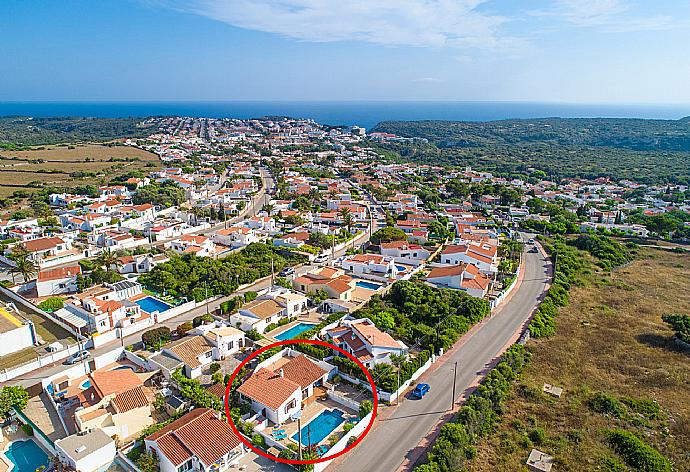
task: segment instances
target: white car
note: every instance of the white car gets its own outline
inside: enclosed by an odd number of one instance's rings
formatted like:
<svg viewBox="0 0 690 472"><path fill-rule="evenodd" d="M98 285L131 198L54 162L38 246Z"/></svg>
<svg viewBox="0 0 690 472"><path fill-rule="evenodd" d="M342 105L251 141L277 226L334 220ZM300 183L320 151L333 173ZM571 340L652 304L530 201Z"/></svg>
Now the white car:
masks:
<svg viewBox="0 0 690 472"><path fill-rule="evenodd" d="M327 262L328 259L328 255L324 254L319 254L321 255L316 256L313 262L316 263L323 263Z"/></svg>
<svg viewBox="0 0 690 472"><path fill-rule="evenodd" d="M77 363L88 358L89 358L90 354L88 351L84 350L75 353L66 359L64 363L66 365L72 365Z"/></svg>

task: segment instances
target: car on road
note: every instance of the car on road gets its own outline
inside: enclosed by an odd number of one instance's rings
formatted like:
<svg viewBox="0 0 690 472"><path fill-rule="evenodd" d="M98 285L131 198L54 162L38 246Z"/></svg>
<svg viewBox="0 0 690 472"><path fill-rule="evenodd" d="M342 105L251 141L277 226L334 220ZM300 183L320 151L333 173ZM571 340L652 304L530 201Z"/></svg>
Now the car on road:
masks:
<svg viewBox="0 0 690 472"><path fill-rule="evenodd" d="M539 252L537 247L535 246L533 246L530 250L529 252L533 253L537 253Z"/></svg>
<svg viewBox="0 0 690 472"><path fill-rule="evenodd" d="M534 238L529 238L528 243L530 244L534 244L535 242Z"/></svg>
<svg viewBox="0 0 690 472"><path fill-rule="evenodd" d="M421 399L430 389L430 385L425 383L421 383L416 385L416 386L412 392L412 396L418 399Z"/></svg>
<svg viewBox="0 0 690 472"><path fill-rule="evenodd" d="M284 277L295 274L295 268L293 267L287 267L280 271L279 276Z"/></svg>
<svg viewBox="0 0 690 472"><path fill-rule="evenodd" d="M77 363L90 357L90 353L84 349L73 354L64 361L65 366L66 365L72 365Z"/></svg>
<svg viewBox="0 0 690 472"><path fill-rule="evenodd" d="M316 263L323 263L327 261L328 259L328 255L324 254L319 254L321 255L316 256L313 262Z"/></svg>

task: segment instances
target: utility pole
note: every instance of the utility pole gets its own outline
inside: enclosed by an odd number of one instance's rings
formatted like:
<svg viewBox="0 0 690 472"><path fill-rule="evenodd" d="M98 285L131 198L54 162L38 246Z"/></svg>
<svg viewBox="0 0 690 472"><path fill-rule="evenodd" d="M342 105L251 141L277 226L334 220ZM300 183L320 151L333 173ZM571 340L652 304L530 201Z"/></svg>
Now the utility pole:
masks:
<svg viewBox="0 0 690 472"><path fill-rule="evenodd" d="M204 280L205 294L206 304L206 315L209 315L209 302L208 295L207 282L208 281Z"/></svg>
<svg viewBox="0 0 690 472"><path fill-rule="evenodd" d="M453 410L455 404L456 392L456 382L457 366L458 362L456 361L454 365L453 390L452 388L451 410Z"/></svg>
<svg viewBox="0 0 690 472"><path fill-rule="evenodd" d="M400 405L399 404L399 397L400 391L399 393L400 385L400 366L398 366L397 371L397 381L396 400L396 406Z"/></svg>
<svg viewBox="0 0 690 472"><path fill-rule="evenodd" d="M272 289L274 285L275 286L274 267L274 261L272 257L271 258L271 287Z"/></svg>

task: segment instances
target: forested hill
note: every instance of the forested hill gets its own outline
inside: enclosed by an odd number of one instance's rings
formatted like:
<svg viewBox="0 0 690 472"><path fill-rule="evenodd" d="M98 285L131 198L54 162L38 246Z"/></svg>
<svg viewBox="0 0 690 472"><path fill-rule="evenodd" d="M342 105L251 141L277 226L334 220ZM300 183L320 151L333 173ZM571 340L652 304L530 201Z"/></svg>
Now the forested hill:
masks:
<svg viewBox="0 0 690 472"><path fill-rule="evenodd" d="M435 121L384 121L375 126L371 131L393 133L400 136L425 138L440 147L478 147L523 144L547 144L563 146L583 146L616 148L640 151L690 151L690 116L679 120L658 120L602 118L557 118L506 120L485 122Z"/></svg>
<svg viewBox="0 0 690 472"><path fill-rule="evenodd" d="M154 131L154 125L148 126L141 126L142 118L99 118L65 117L36 118L13 116L0 117L0 143L3 147L14 146L41 145L80 141L107 141L119 138L146 136Z"/></svg>

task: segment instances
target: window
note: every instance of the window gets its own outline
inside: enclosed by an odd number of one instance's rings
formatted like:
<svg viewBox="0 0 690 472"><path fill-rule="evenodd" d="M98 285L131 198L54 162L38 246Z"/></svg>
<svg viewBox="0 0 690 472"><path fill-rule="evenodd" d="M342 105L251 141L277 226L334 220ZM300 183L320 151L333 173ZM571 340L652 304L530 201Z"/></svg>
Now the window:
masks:
<svg viewBox="0 0 690 472"><path fill-rule="evenodd" d="M296 406L296 399L292 399L286 406L284 412L287 413Z"/></svg>
<svg viewBox="0 0 690 472"><path fill-rule="evenodd" d="M228 346L229 351L231 349L233 349L234 345L234 341L229 341L227 346Z"/></svg>
<svg viewBox="0 0 690 472"><path fill-rule="evenodd" d="M191 470L193 466L192 461L191 459L190 459L178 467L177 471L179 472L183 472Z"/></svg>

